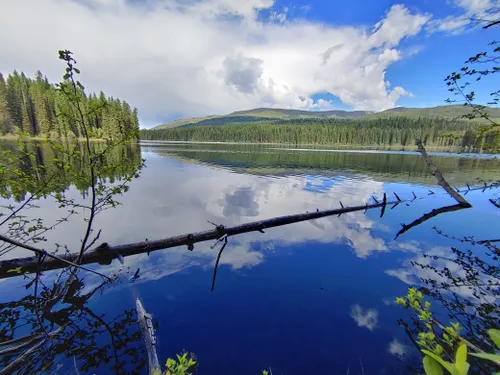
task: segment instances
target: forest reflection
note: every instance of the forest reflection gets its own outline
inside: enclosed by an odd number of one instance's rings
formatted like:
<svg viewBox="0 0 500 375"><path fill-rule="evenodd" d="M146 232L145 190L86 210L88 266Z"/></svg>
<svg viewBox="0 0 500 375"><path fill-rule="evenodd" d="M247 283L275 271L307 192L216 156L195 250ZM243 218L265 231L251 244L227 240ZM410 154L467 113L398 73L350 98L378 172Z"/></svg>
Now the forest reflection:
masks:
<svg viewBox="0 0 500 375"><path fill-rule="evenodd" d="M362 174L387 181L416 183L430 185L435 184L435 178L430 175L423 159L416 153L412 154L400 152L376 152L370 151L364 152L344 150L299 150L279 148L266 145L234 145L204 144L159 144L143 143L142 147L144 151L166 156L175 156L186 162L200 163L230 168L240 172L264 175L281 175L320 174L324 176ZM500 163L495 158L463 157L455 153L453 156L443 155L433 155L433 159L450 183L461 186L481 181L497 180L500 172Z"/></svg>
<svg viewBox="0 0 500 375"><path fill-rule="evenodd" d="M43 187L43 193L47 194L66 191L70 186L75 186L81 193L84 199L90 186L90 161L87 149L83 143L23 142L0 141L0 164L9 166L0 171L0 197L5 198L11 198L18 202L23 201L28 193L34 193ZM135 143L110 147L105 142L91 142L92 152L100 156L99 164L110 167L104 169L100 175L110 183L114 183L129 175L141 165L141 146ZM60 160L69 166L65 168L59 167ZM31 177L19 182L19 175Z"/></svg>

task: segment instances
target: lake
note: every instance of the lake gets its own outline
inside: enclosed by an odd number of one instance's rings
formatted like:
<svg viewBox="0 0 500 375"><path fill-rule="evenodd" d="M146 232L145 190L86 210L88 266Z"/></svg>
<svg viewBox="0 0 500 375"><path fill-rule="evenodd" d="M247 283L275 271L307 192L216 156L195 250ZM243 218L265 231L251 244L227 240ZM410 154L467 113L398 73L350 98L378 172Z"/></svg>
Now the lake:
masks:
<svg viewBox="0 0 500 375"><path fill-rule="evenodd" d="M91 267L108 275L117 272L118 281L96 290L103 280L95 274L79 272L80 280L66 287L75 289L66 300L52 306L51 324L46 323L47 332L62 328L18 369L18 373L77 374L147 373L147 359L135 314L135 298L139 298L156 326L157 354L161 364L183 350L196 355L199 374L259 374L267 368L274 374L387 374L406 373L422 359L398 320L403 318L409 321L410 313L394 303L396 297L405 295L409 286L421 286L433 276L428 268L415 267L415 263L447 267L446 258L453 258L451 247L467 249L472 246L452 237L473 236L481 241L498 237L500 210L488 201L500 197L500 189L474 190L465 195L474 208L441 214L394 238L401 229L431 210L457 203L441 189L418 153L316 149L296 149L271 145L236 145L145 142L116 156L120 161L146 159L140 178L131 181L129 191L118 199L122 205L102 212L96 219L96 228L102 229L99 241L115 245L213 229L215 225L231 226L278 216L329 209L365 204L386 194L406 200L418 199L387 209L382 219L380 209L334 216L231 237L220 259L214 292L211 291L214 265L221 245L210 242L195 244L192 252L185 247L157 251L125 258L123 266L116 258L111 264ZM0 280L0 331L4 340L31 334L36 328L37 305L33 303L34 284L22 276ZM500 179L500 160L485 156L432 153L432 158L452 185L462 188ZM57 243L73 248L80 243L85 223L78 214L48 233L45 250ZM32 212L52 223L64 215L65 208L58 208L49 196L38 201ZM47 271L38 290L47 299L59 271ZM71 199L84 202L82 194L89 186L74 187L70 178L62 185ZM2 255L2 259L32 255L26 250L16 249ZM2 206L17 204L13 197L2 200ZM17 356L3 355L3 367ZM140 277L132 283L130 279L139 268ZM26 198L26 192L17 193L18 202ZM448 314L436 307L444 321ZM486 251L476 244L478 255Z"/></svg>

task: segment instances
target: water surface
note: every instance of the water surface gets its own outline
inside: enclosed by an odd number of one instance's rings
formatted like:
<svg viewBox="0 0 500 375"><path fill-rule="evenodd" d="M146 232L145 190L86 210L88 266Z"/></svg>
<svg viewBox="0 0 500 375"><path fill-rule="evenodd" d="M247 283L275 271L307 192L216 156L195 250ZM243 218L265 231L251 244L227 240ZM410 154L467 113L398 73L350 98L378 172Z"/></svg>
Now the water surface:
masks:
<svg viewBox="0 0 500 375"><path fill-rule="evenodd" d="M393 303L396 296L404 295L409 285L420 285L426 271L412 267L412 261L422 261L425 254L448 254L457 241L438 235L433 226L455 236L473 235L477 238L491 238L500 223L500 211L488 202L488 198L499 196L497 190L477 191L466 194L474 208L437 216L395 239L402 223L408 224L432 209L455 203L436 184L419 155L396 152L379 153L304 151L266 146L144 143L140 153L147 162L141 177L131 183L129 192L119 199L123 205L98 215L96 226L103 229L100 239L113 245L211 229L214 223L229 226L289 214L334 208L362 204L395 192L403 199L424 198L389 209L380 219L380 209L309 221L230 238L221 258L215 291L210 291L215 260L219 247L212 249L213 243L196 244L192 252L183 247L126 258L118 282L85 301L89 311L109 324L124 343L118 353L129 347L134 350L121 356L127 372L146 373L142 341L134 321L135 298L139 297L157 325L158 355L161 363L184 350L195 353L199 362L199 374L259 374L262 369L269 368L276 374L332 373L371 374L406 373L406 366L419 356L397 321L405 312ZM61 348L53 363L37 366L41 373L74 374L76 366L80 374L113 374L114 358L110 333L104 328L95 333L90 352L98 361L86 363L78 348ZM433 159L453 185L462 187L500 179L500 160L439 154ZM50 233L48 243L57 242L77 247L84 225L82 218L77 217ZM1 281L0 302L14 302L33 289L23 287L28 282L19 277ZM61 214L49 198L39 202L38 213L48 220L56 220ZM85 274L85 290L90 290L101 282L98 276ZM115 259L112 264L98 268L108 274L122 267ZM68 195L80 200L82 188L71 187L69 180ZM114 328L113 324L121 321L125 310L132 310L123 327ZM14 250L3 257L30 255L26 250ZM131 284L128 279L139 267L141 278ZM44 277L54 279L58 273L49 271ZM73 318L83 325L86 318ZM4 304L2 314L12 307ZM30 331L25 327L18 332Z"/></svg>

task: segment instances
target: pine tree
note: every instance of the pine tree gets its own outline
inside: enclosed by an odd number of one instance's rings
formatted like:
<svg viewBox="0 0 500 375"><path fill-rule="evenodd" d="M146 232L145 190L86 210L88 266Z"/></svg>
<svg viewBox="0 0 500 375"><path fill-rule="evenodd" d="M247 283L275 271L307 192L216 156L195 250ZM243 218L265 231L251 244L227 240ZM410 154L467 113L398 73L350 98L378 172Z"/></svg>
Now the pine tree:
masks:
<svg viewBox="0 0 500 375"><path fill-rule="evenodd" d="M12 125L8 108L7 93L7 88L6 83L2 74L0 72L0 134L8 134L12 132Z"/></svg>
<svg viewBox="0 0 500 375"><path fill-rule="evenodd" d="M18 130L22 129L22 109L21 105L22 101L21 96L20 77L16 70L12 75L7 76L7 102L9 113L14 125Z"/></svg>
<svg viewBox="0 0 500 375"><path fill-rule="evenodd" d="M31 135L38 135L38 125L35 118L34 109L33 103L30 91L31 81L21 72L20 83L21 105L22 127L23 132L27 133Z"/></svg>
<svg viewBox="0 0 500 375"><path fill-rule="evenodd" d="M31 96L33 100L34 109L36 122L38 125L40 134L46 136L50 134L51 129L50 112L48 104L46 92L48 88L41 72L39 70L36 75L36 80L31 86Z"/></svg>

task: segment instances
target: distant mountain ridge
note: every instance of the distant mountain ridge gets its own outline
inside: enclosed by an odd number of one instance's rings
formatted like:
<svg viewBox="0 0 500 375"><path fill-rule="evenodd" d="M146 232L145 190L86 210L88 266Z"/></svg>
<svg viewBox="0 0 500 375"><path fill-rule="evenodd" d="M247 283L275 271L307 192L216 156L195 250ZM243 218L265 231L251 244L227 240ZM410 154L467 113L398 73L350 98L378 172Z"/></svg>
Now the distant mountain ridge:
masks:
<svg viewBox="0 0 500 375"><path fill-rule="evenodd" d="M471 108L460 105L447 105L428 108L416 108L398 107L380 112L366 111L331 110L327 111L313 111L286 109L264 108L259 108L233 112L227 115L217 115L180 119L156 126L152 129L162 129L180 127L215 125L238 124L264 121L297 119L302 118L319 118L368 119L398 117L409 117L413 118L424 117L432 117L455 118L462 116L471 112ZM500 119L500 108L487 107L485 110L491 118L495 118Z"/></svg>

